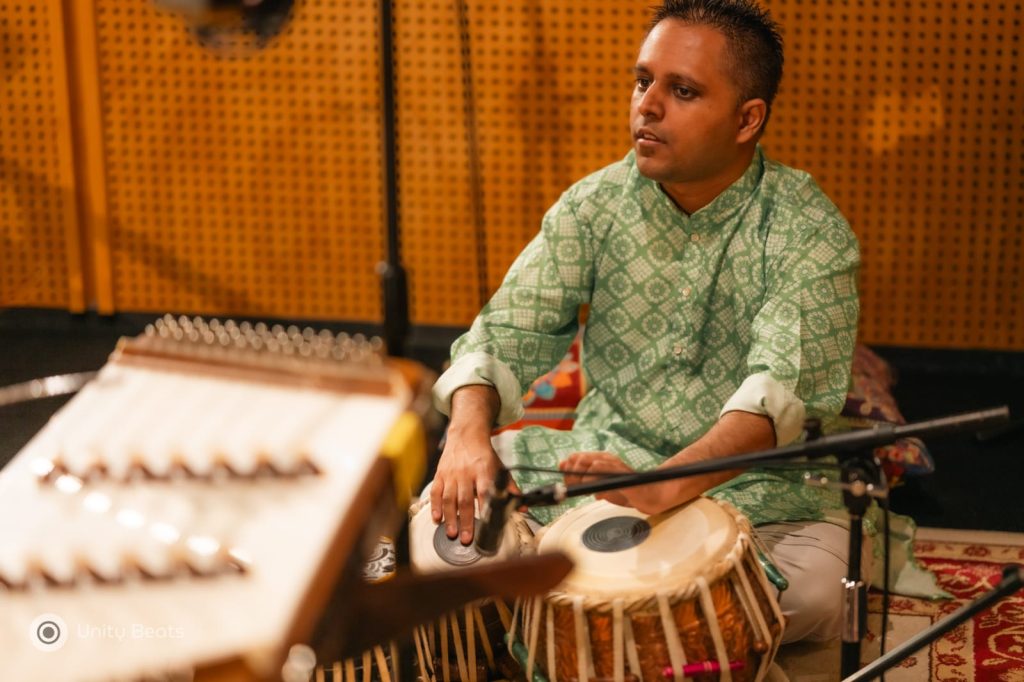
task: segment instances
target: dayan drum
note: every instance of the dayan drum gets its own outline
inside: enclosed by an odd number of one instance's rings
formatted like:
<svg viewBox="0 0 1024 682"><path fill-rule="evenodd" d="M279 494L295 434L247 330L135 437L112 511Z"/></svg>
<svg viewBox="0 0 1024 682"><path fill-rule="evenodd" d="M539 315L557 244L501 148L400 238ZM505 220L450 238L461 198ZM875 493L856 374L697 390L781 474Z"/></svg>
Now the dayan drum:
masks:
<svg viewBox="0 0 1024 682"><path fill-rule="evenodd" d="M512 609L502 599L487 599L472 603L443 616L434 623L416 629L414 637L420 674L426 682L450 682L455 679L464 682L483 682L490 677L512 677L517 669L514 659L507 654L503 639L512 624ZM493 557L483 557L472 544L465 547L458 538L448 539L443 525L434 524L429 501L422 500L410 509L410 559L413 569L420 573L430 573L462 568L486 562L507 559L532 553L533 535L523 516L513 511L497 552Z"/></svg>
<svg viewBox="0 0 1024 682"><path fill-rule="evenodd" d="M750 524L733 506L702 498L654 517L601 501L571 511L539 533L537 552L564 550L576 566L563 583L544 597L517 603L517 615L511 640L513 647L526 645L526 679L542 670L551 682L575 680L680 680L707 671L697 679L760 680L765 676L781 640L783 617L752 546Z"/></svg>

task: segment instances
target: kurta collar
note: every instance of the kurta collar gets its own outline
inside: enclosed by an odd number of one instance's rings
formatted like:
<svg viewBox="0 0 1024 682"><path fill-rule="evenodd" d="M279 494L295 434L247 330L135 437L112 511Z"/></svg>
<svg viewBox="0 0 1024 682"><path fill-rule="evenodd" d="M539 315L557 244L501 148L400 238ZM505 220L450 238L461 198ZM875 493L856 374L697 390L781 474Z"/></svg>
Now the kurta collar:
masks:
<svg viewBox="0 0 1024 682"><path fill-rule="evenodd" d="M765 160L762 147L758 144L751 162L743 175L708 204L692 214L688 215L681 211L658 184L640 175L634 164L634 172L643 186L641 194L646 202L660 202L673 213L675 218L689 224L697 223L712 228L726 220L753 195L760 183L764 170Z"/></svg>

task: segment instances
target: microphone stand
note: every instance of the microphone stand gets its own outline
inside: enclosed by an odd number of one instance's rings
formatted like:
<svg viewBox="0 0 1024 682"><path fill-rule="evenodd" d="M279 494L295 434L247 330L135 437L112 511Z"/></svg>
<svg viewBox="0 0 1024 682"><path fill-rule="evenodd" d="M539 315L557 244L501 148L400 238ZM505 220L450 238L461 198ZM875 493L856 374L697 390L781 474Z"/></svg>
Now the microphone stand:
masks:
<svg viewBox="0 0 1024 682"><path fill-rule="evenodd" d="M406 272L402 264L400 245L399 208L397 193L397 156L393 43L394 39L393 12L393 0L379 0L379 45L382 145L382 179L384 194L383 208L386 220L386 259L377 264L376 271L381 278L383 299L385 343L388 353L395 357L406 357L406 342L409 329L408 290Z"/></svg>
<svg viewBox="0 0 1024 682"><path fill-rule="evenodd" d="M841 672L843 679L852 676L859 668L860 645L866 625L866 590L861 574L862 519L870 504L870 496L883 496L881 469L873 454L874 448L905 437L927 437L945 434L987 429L1009 421L1009 409L1003 406L987 410L965 413L905 425L883 424L871 428L837 434L806 442L768 450L718 458L704 462L607 477L601 480L569 486L559 482L524 492L520 503L527 506L552 506L572 497L721 471L746 468L767 463L804 458L810 459L833 455L839 456L841 471L840 484L844 504L849 511L851 524L848 551L848 572L843 581L843 626L841 656Z"/></svg>

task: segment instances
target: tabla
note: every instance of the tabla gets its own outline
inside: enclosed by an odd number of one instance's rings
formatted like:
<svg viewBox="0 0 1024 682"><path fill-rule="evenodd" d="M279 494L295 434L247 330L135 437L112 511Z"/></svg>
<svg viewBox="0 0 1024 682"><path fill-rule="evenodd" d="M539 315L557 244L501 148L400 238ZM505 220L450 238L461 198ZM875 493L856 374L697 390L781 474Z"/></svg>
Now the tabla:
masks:
<svg viewBox="0 0 1024 682"><path fill-rule="evenodd" d="M783 616L751 544L751 525L736 509L724 503L702 498L654 517L601 501L571 511L539 533L537 552L564 550L576 564L574 570L559 587L544 597L517 603L512 643L525 642L527 680L540 668L551 682L574 680L682 680L684 668L690 677L699 669L720 672L700 679L759 680L766 674L781 640Z"/></svg>
<svg viewBox="0 0 1024 682"><path fill-rule="evenodd" d="M426 682L450 682L455 679L464 682L481 682L497 675L510 678L518 668L514 659L505 652L503 641L512 624L512 609L501 598L477 601L443 616L437 622L416 629L414 637L420 674ZM532 553L533 535L523 516L516 512L512 512L497 552L493 557L483 557L473 545L463 546L458 538L448 539L444 527L433 522L429 501L422 500L410 509L410 561L413 569L420 573L430 573L515 557Z"/></svg>

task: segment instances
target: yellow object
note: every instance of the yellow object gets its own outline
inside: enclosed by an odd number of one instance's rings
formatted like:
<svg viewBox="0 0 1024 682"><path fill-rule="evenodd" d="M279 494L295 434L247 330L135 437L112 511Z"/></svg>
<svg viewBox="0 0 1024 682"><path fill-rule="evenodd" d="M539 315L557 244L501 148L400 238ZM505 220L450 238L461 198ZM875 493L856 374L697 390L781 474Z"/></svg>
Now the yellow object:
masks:
<svg viewBox="0 0 1024 682"><path fill-rule="evenodd" d="M425 430L421 418L412 412L406 412L401 415L392 428L381 447L381 455L392 460L392 468L397 509L407 509L425 473L426 459L426 439Z"/></svg>

